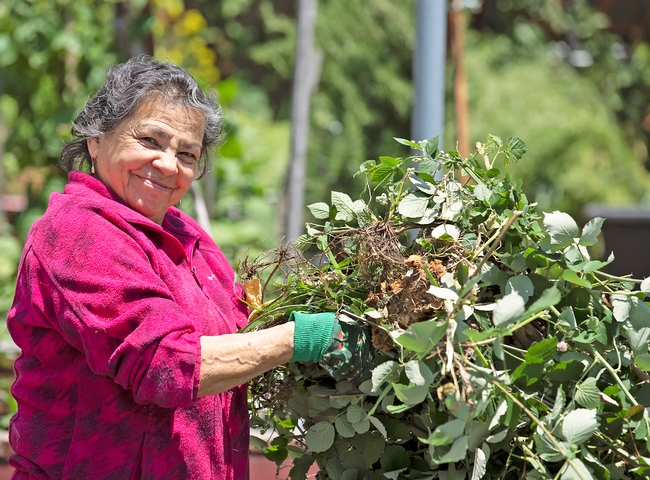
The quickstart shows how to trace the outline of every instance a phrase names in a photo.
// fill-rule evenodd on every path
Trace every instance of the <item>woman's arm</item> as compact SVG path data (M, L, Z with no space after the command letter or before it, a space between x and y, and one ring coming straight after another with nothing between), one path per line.
M201 362L199 396L214 395L238 386L263 373L279 365L287 363L292 358L294 351L294 321L264 330L248 333L201 337Z

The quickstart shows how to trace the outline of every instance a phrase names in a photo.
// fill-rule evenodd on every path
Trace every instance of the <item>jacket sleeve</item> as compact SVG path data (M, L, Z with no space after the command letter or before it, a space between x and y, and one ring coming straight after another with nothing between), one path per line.
M84 355L89 367L95 374L112 377L122 387L131 391L137 403L154 403L163 407L187 406L198 397L200 358L200 336L191 320L175 302L169 289L156 272L155 260L142 248L135 237L139 232L129 235L110 223L101 220L95 225L88 222L63 233L52 227L44 236L39 249L34 248L25 259L25 270L30 272L30 282L45 298L49 297L51 327L56 329L67 342ZM47 231L47 225L41 225L41 231Z

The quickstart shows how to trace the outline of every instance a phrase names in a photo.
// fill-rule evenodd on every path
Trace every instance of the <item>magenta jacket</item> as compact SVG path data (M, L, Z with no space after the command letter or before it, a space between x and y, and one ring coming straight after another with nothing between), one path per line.
M15 364L17 377L12 389L19 408L10 425L10 441L15 453L8 462L17 469L13 479L100 479L240 480L248 478L249 429L246 385L218 395L198 398L201 336L233 333L246 323L246 306L239 300L233 271L215 243L191 218L171 207L161 227L125 205L112 191L90 175L73 171L63 194L52 194L47 212L30 230L20 266L15 299L7 320L8 330L23 353Z

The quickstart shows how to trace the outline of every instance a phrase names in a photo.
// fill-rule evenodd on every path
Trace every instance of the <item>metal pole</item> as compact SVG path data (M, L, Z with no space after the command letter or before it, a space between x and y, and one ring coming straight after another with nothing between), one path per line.
M415 94L412 118L412 139L418 141L440 136L440 148L442 148L443 138L445 95L446 34L447 26L447 0L416 0L416 39L413 60L413 78Z

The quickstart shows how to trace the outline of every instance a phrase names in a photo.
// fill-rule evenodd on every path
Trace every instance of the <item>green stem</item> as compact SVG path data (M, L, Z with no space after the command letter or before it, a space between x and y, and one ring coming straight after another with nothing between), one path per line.
M476 347L475 346L474 351L479 359L480 359L484 366L485 367L490 367L490 365L488 361L486 359L481 351L481 350Z
M609 364L600 354L597 350L592 347L590 350L591 352L598 361L602 363L615 380L618 385L632 404L634 406L639 405L637 401L627 388L620 378L615 370ZM644 422L645 422L647 431L650 431L650 419L646 409L644 409Z
M609 279L625 282L628 282L640 284L644 281L628 277L622 277L609 274L606 273L602 271L597 270L592 273L600 275Z
M491 257L498 247L502 239L505 235L509 229L517 219L523 212L521 211L515 211L507 222L501 230L498 236L494 241L490 247L488 251L483 257L473 273L470 277L471 278L481 272L483 266L487 261Z
M534 414L509 391L498 382L494 381L490 382L505 394L527 414L538 426L548 438L557 450L565 459L580 479L585 480L589 480L584 477L564 450L564 448L558 443L553 435L546 427L541 420L537 418L535 414Z

